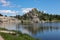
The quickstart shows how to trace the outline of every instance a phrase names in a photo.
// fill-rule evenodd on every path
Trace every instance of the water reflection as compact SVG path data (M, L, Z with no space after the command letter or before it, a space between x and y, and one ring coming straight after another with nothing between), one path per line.
M18 23L2 23L1 25L0 23L0 27L5 28L9 30L15 30L22 31L30 33L35 34L39 32L49 31L58 30L60 29L60 23L40 23L36 24L38 23L32 24L25 25Z
M47 39L45 40L49 39L53 38L52 39L56 38L57 37L57 39L60 39L59 36L60 38L60 22L55 23L57 22L53 22L51 23L40 23L36 24L35 22L35 24L31 24L25 25L18 23L4 23L0 24L0 27L5 28L9 30L13 30L22 31L20 32L25 33L31 35L33 37L38 38L42 38L43 40ZM47 37L47 35L48 35L48 36ZM56 37L55 37L55 36L56 36Z
M52 26L53 25L48 25L48 26L44 24L31 24L29 25L22 25L23 29L25 29L32 33L33 34L35 34L39 32L50 31L56 30L60 29L60 27ZM20 25L19 27L21 27ZM44 25L45 25L45 26L44 27Z
M0 23L0 26L1 28L5 28L9 30L16 30L16 25L18 24L14 23Z

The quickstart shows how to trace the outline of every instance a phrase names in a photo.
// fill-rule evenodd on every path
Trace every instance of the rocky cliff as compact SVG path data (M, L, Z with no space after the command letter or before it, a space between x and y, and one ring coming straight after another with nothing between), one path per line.
M23 15L25 19L31 20L32 22L36 22L36 23L40 21L38 15L38 10L34 8L33 9L24 15Z

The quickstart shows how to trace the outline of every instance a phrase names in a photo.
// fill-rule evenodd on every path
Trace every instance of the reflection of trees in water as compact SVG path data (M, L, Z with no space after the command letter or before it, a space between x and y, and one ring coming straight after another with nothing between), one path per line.
M20 23L17 23L16 26L16 31L19 31L20 27Z
M30 32L33 32L31 33L36 34L38 32L50 31L56 30L60 29L59 27L47 26L39 26L35 24L36 25L30 25L23 27L26 29Z

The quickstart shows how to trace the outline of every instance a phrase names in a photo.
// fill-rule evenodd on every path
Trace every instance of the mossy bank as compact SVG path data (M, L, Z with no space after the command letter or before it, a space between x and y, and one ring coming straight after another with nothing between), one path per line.
M13 31L17 33L15 34L13 34L0 32L0 34L4 39L5 40L35 40L37 39L33 38L30 36L26 34L23 34L20 32ZM0 30L5 30L7 29L0 28ZM17 36L17 34L18 34L18 35Z

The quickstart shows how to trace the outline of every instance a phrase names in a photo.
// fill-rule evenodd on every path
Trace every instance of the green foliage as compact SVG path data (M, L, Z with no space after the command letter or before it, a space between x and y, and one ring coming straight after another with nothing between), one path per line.
M34 18L31 16L37 15L40 20L45 20L43 21L50 20L48 21L56 20L60 20L60 15L54 15L46 13L43 12L45 11L39 11L35 8L32 9L32 10L27 13L26 13L23 15L22 16L18 15L14 16L16 18L20 20L23 20L21 19L26 20L30 20ZM1 13L0 16L3 16ZM7 16L7 15L6 14L6 16Z
M29 20L30 16L29 18L28 14L24 14L26 15L23 15L23 19L25 20Z
M23 20L23 23L21 21L22 24L27 25L27 24L31 24L31 21L29 20Z
M6 33L0 33L1 36L6 40L36 40L28 35L22 34L20 35L19 33L19 36Z
M0 16L3 16L1 13Z
M14 17L20 20L22 17L19 15L17 15Z
M0 30L6 30L8 29L2 28L0 28Z
M35 38L32 38L31 36L28 35L28 34L22 34L21 32L14 31L14 32L16 32L16 34L10 34L10 33L2 33L1 31L0 34L4 38L4 40L36 40ZM0 28L0 30L7 30L8 29ZM17 36L18 33L18 36ZM13 31L13 30L12 30Z
M17 15L14 17L20 19L18 20L23 20L21 19L26 20L30 20L34 18L31 16L37 15L37 17L41 20L45 20L43 21L50 20L48 21L56 20L60 20L60 15L54 15L46 13L43 12L45 11L39 11L35 8L32 9L32 10L27 13L23 14L25 15L19 16L21 15Z

